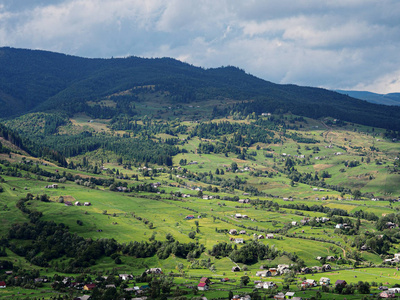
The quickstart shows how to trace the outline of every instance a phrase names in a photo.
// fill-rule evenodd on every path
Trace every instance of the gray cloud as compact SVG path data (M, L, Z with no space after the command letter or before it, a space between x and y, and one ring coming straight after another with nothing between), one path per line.
M89 57L104 57L133 55L154 57L169 56L197 65L208 67L217 67L223 65L234 65L264 79L280 83L289 83L330 88L364 89L383 93L400 91L400 58L397 52L400 47L400 3L396 0L354 0L320 1L313 0L293 1L287 0L273 1L251 0L244 1L178 0L167 1L157 0L63 0L53 1L26 0L0 1L0 45L17 47L42 49Z

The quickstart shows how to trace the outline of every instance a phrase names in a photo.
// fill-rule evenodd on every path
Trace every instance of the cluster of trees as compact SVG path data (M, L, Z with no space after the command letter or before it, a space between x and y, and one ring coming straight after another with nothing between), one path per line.
M273 246L265 245L256 241L251 242L246 244L239 249L232 251L229 256L235 263L253 264L259 261L257 260L270 259L275 259L279 255L279 251L274 248Z
M226 122L220 122L218 123L203 123L196 125L189 134L191 138L195 136L202 138L211 139L221 138L222 137L221 141L227 144L231 143L233 146L244 147L249 147L259 142L266 143L271 143L276 141L274 137L274 132L270 130L263 126L257 125L256 123L246 124L242 124ZM228 135L233 135L231 139L227 140L226 136L230 136Z
M99 149L100 148L106 151L111 151L115 153L119 156L128 161L132 161L132 160L143 163L150 163L162 165L172 166L172 157L181 152L178 147L169 145L164 143L159 143L149 139L139 138L134 139L126 137L112 136L101 134L95 135L90 132L84 132L80 134L71 136L69 135L47 136L43 138L42 143L53 149L57 152L61 153L67 157L75 156Z
M172 254L178 257L183 258L191 259L198 258L204 250L204 245L196 243L189 243L185 244L175 240L171 234L167 234L166 241L160 241L154 240L150 242L145 241L139 242L135 241L128 244L121 244L121 253L139 258L151 257L157 255L161 259L166 259Z
M170 135L175 136L178 134L183 134L187 133L187 126L180 124L175 124L172 122L155 122L151 119L146 117L141 118L143 124L138 124L138 118L131 117L125 114L118 114L113 117L110 122L110 128L114 130L125 130L129 131L135 135L148 136L152 136L161 133L169 134Z
M220 242L222 243L215 244L212 248L212 249L208 251L209 254L217 258L224 257L226 257L230 255L234 249L234 248L232 245L225 242ZM237 247L235 244L235 249L237 249Z

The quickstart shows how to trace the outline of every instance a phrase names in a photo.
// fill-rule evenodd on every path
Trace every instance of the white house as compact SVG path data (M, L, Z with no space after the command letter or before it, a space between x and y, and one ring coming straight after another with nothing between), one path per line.
M265 289L269 289L277 287L275 286L277 285L273 282L272 281L268 282L264 282L263 284L263 288Z
M330 278L325 277L321 277L319 281L319 284L322 285L330 285Z

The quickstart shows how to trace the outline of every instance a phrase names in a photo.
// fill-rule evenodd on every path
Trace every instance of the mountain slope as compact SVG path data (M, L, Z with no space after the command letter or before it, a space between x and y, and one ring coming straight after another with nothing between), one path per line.
M373 103L378 104L389 105L393 105L400 106L400 93L379 94L365 91L354 91L340 90L336 90L336 92L347 95L351 97L367 101Z
M169 58L147 59L135 57L112 59L89 59L48 52L7 48L0 48L0 103L3 108L0 112L0 117L7 117L34 111L61 111L68 114L83 112L90 113L94 109L104 109L98 102L120 92L133 91L138 87L151 86L150 94L155 91L163 92L169 100L177 104L188 103L217 99L230 99L239 104L232 109L247 113L256 112L291 111L296 114L316 118L329 116L362 124L400 130L400 122L399 117L400 109L386 106L373 104L334 92L318 88L274 84L252 76L237 68L231 67L208 69L197 67ZM116 97L117 107L122 103L126 109L139 99L133 95L127 97ZM109 118L128 109L113 110L107 108ZM158 106L162 104L155 98ZM95 104L88 105L89 101Z

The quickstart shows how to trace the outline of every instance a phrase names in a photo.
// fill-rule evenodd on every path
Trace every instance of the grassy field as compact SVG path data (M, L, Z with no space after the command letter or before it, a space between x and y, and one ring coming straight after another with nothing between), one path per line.
M296 284L290 284L290 290L295 290L303 297L313 297L319 288L300 292L298 285L302 278L330 277L332 281L343 279L350 283L361 281L378 282L390 286L400 283L396 268L380 268L385 256L372 251L360 251L355 244L357 239L371 233L378 234L375 222L361 219L358 235L348 235L335 229L336 222L330 221L317 226L301 225L301 221L325 217L328 213L308 209L313 206L344 210L353 224L358 220L352 215L360 210L373 213L378 217L399 212L400 203L387 201L400 196L400 173L393 170L393 165L400 152L400 145L382 138L378 129L373 133L371 129L360 127L327 128L317 120L309 120L302 130L287 130L318 141L314 144L300 143L285 137L279 143L269 144L258 143L245 150L253 152L252 159L242 159L232 153L198 153L199 143L221 141L191 137L187 134L176 135L183 140L179 147L186 150L173 157L173 167L148 166L161 169L156 173L143 174L143 165L126 166L118 163L116 154L110 151L106 152L101 149L70 158L78 167L74 169L66 169L23 154L0 154L1 187L0 202L1 236L6 237L11 224L29 222L28 218L15 205L30 192L33 196L47 194L51 202L28 201L29 208L43 213L42 221L54 221L67 225L70 231L88 239L114 239L121 244L152 239L164 241L168 233L181 243L202 243L206 249L197 260L207 262L214 267L193 267L193 262L173 256L163 260L157 257L137 258L125 255L120 256L122 263L117 266L110 257L102 257L90 268L92 272L112 272L140 274L150 267L160 267L167 273L181 273L182 277L174 278L175 282L188 292L188 298L196 296L188 285L195 285L201 276L210 276L216 282L206 294L208 298L227 297L229 290L239 293L253 292L254 284L244 287L239 286L240 277L246 275L253 281L259 279L254 275L262 266L275 267L279 264L293 264L287 253L296 254L307 267L323 265L315 258L331 256L342 257L346 262L331 262L333 272L311 275L297 275ZM257 263L247 265L237 264L246 271L234 273L230 270L236 264L226 257L215 258L207 253L214 245L224 242L240 249L243 245L234 243L233 238L243 238L246 244L254 240L256 235L274 233L274 239L258 241L280 251L280 255L273 260L259 259ZM16 165L28 159L38 163L41 169L52 174L87 180L91 177L99 179L112 179L130 187L150 183L162 183L156 192L134 192L124 193L111 191L107 185L100 185L90 188L71 181L58 182L58 189L45 188L53 179L35 174ZM59 134L71 134L87 131L98 133L123 135L125 131L113 132L108 126L109 120L93 120L84 115L77 115L66 125L59 128ZM320 176L324 171L330 174L322 182L335 188L292 182L285 167L289 159L294 161L297 172ZM53 296L49 286L32 291L13 287L0 291L0 297L32 298ZM18 268L36 268L30 262L7 249L5 260L13 261ZM172 116L175 109L191 110L194 115L211 103L204 103L204 107L160 108L159 114ZM400 252L394 231L382 233L392 237L389 254ZM79 165L84 159L97 166L99 171L96 175ZM90 206L68 206L58 201L61 196L67 201L91 202ZM358 295L339 295L331 293L323 299L360 299ZM356 200L350 191L341 192L337 187L359 191L365 195ZM151 138L163 140L177 136L159 132ZM373 265L377 268L353 268L355 253L359 255L359 264L363 267ZM280 276L272 278L281 289L285 277ZM228 119L219 120L249 125L250 121ZM233 235L226 232L232 229L245 230L245 234ZM235 281L222 285L218 279L227 277ZM184 125L193 128L197 123L185 120ZM53 277L56 270L49 268L44 272ZM345 167L350 161L358 161L356 167ZM235 173L229 169L235 162L239 170ZM238 203L238 199L249 199L250 203ZM182 160L198 163L179 165ZM193 220L185 220L186 215L195 215ZM180 123L172 120L169 124L176 127ZM245 215L249 218L235 218L236 214ZM177 197L177 193L186 194L191 197ZM259 295L268 295L268 291L260 290ZM216 174L216 169L224 170L224 174ZM128 175L127 179L118 178L121 174ZM192 232L197 232L193 239L188 236ZM137 109L149 109L139 104ZM180 264L184 265L182 271L177 270ZM371 201L373 197L383 201ZM206 194L210 199L203 199Z

